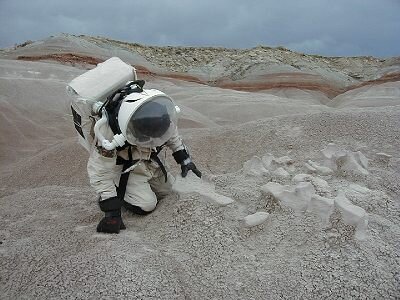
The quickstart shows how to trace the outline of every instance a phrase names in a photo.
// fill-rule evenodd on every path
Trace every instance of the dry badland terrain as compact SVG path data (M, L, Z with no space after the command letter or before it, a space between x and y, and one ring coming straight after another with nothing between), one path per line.
M400 57L382 59L371 57L326 57L296 53L282 47L272 48L261 46L250 49L171 47L152 47L95 37L60 35L40 41L30 42L0 51L0 205L0 299L400 299ZM196 163L204 175L202 180L192 177L181 179L174 161L169 162L176 179L173 193L161 201L153 213L144 217L134 216L124 211L123 216L127 229L116 235L98 234L95 227L102 216L95 193L89 186L86 171L87 153L77 142L65 88L72 79L113 55L136 67L139 77L146 80L146 87L162 90L173 98L182 110L179 123L180 131Z

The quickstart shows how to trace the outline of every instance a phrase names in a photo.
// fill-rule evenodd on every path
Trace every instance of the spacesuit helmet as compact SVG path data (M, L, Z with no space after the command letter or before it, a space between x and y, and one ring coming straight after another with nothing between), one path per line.
M127 124L125 136L129 143L145 147L149 147L153 148L162 145L169 140L176 131L177 123L177 114L175 105L170 98L160 95L143 102L138 105L131 116ZM134 104L139 104L140 100Z
M134 116L128 126L129 129L134 132L136 137L143 137L158 138L162 136L169 128L170 124L170 117L166 108L166 107L155 101L150 101L141 106L136 112Z

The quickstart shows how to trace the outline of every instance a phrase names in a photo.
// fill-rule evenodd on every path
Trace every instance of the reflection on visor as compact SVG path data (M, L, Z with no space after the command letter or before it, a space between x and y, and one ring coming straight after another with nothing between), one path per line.
M137 136L137 141L140 142L148 142L151 138L147 136Z
M168 113L159 117L155 117L137 118L132 120L133 130L135 135L139 138L144 136L149 137L156 138L160 137L167 131L170 126L170 119Z
M158 97L142 104L133 114L129 122L127 129L127 137L129 142L139 144L142 146L159 146L166 142L171 137L175 130L176 126L176 112L174 103L168 97Z

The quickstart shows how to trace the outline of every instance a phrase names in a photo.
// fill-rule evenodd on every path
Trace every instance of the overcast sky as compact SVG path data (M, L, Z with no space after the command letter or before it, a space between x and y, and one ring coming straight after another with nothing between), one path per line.
M7 47L29 40L36 40L60 33L99 35L121 40L151 45L216 46L243 48L250 48L258 45L275 46L281 45L293 50L308 53L335 56L371 55L383 57L400 55L400 0L234 0L116 0L0 0L0 47Z

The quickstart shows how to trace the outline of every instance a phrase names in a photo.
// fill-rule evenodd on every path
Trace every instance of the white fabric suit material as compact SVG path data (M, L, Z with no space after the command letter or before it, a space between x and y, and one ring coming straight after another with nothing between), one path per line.
M165 177L161 169L156 162L150 161L151 148L142 148L135 146L131 146L133 160L140 160L130 173L126 189L124 200L130 204L140 207L143 211L151 211L156 207L158 199L167 195L171 191L174 178L171 174L167 173L167 182L165 182ZM122 165L116 165L117 155L128 160L128 150L114 151L112 157L107 157L100 154L94 144L88 162L87 169L91 185L100 196L102 200L117 196L116 186L119 184L119 179L122 172ZM174 152L185 148L181 138L176 130L175 134L167 141L166 146ZM113 137L112 129L108 126L104 126L103 135L108 138Z

